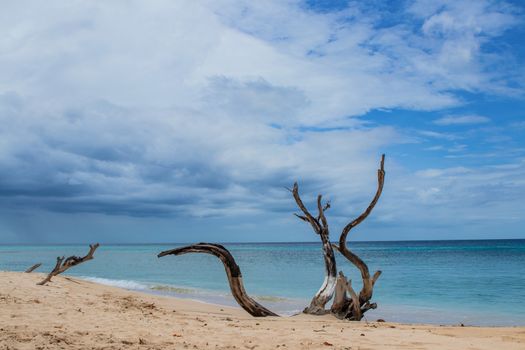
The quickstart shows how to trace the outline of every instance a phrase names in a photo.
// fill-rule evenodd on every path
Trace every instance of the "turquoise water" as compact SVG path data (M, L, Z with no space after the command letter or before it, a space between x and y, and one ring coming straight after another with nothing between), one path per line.
M378 309L365 314L369 320L383 318L389 321L481 325L525 325L525 240L489 240L485 241L423 241L401 242L351 242L349 246L365 260L372 271L379 269L383 272L375 287L374 301L378 302ZM175 244L159 245L102 245L95 254L95 259L71 269L67 274L125 288L169 295L234 306L222 265L218 259L207 255L195 254L157 258L158 252L181 245ZM320 243L251 243L247 244L225 244L231 251L241 268L248 293L257 298L265 305L284 315L290 315L303 309L320 286L323 278L323 267ZM0 246L0 270L22 271L36 262L43 262L40 272L50 271L58 255L85 255L88 245L34 246ZM338 268L352 278L355 289L359 288L360 279L355 268L338 255Z

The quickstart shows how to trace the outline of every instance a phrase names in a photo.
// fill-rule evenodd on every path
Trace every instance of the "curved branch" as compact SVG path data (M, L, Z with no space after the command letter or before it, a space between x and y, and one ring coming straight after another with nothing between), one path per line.
M199 243L196 244L170 250L164 251L158 254L158 258L168 255L181 255L191 253L204 253L213 255L219 258L222 262L224 266L232 293L234 297L241 307L254 317L279 316L258 303L250 297L249 297L244 288L241 271L230 252L223 245L208 243Z
M377 174L378 182L376 193L371 202L364 212L358 217L344 227L340 236L338 250L343 255L360 270L363 282L363 286L360 292L359 297L360 303L363 304L367 302L371 299L373 291L373 285L381 273L379 270L375 273L373 278L370 278L370 273L368 267L362 259L348 249L346 243L347 236L351 229L355 227L365 220L374 208L380 197L383 189L385 176L384 165L385 156L383 153L380 163L380 167Z

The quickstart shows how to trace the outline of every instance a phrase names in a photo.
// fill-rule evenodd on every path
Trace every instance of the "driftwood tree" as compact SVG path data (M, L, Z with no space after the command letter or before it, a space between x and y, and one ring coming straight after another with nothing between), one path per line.
M315 233L321 238L325 267L325 277L320 289L312 299L309 306L304 309L304 313L317 315L331 313L338 318L353 320L361 320L366 311L376 308L376 304L370 302L373 294L373 287L381 272L377 270L371 278L367 264L354 253L349 250L346 242L348 233L368 216L376 204L382 192L385 174L384 169L384 155L382 155L378 175L378 185L376 193L370 204L362 214L343 228L338 244L331 243L328 222L324 213L330 208L330 202L323 203L321 194L317 198L317 207L318 213L315 217L308 210L300 197L297 182L291 191L301 213L295 215L302 220L310 224ZM222 245L210 243L199 243L161 252L158 257L169 255L181 255L191 253L202 253L214 255L222 261L225 269L233 296L242 308L255 317L278 316L248 296L244 288L240 269L230 252ZM339 252L360 270L363 286L358 296L349 280L340 271L338 276L334 249ZM334 301L330 309L326 309L326 305L334 297Z
M344 227L340 236L338 245L330 243L329 230L325 212L330 207L330 203L323 204L321 194L317 198L317 204L318 214L315 218L307 209L300 198L297 182L291 192L302 214L294 214L299 218L311 225L315 233L319 235L322 242L325 266L325 279L320 289L313 298L309 306L303 312L311 314L320 314L331 312L337 317L353 320L360 320L365 312L378 306L374 303L370 303L373 293L373 287L382 272L377 270L371 278L367 264L354 253L349 250L346 243L348 232L365 220L375 206L382 192L385 177L384 164L385 155L382 155L377 175L378 183L376 193L370 204L363 213ZM351 281L347 280L342 272L336 275L337 268L333 249L337 250L355 266L360 270L363 286L358 296L352 287ZM325 310L325 306L335 294L334 301L330 311Z
M57 257L57 261L55 266L51 272L47 275L45 279L38 283L38 285L44 285L50 281L55 276L64 272L70 268L84 262L92 259L95 252L99 245L98 243L89 246L90 248L88 253L83 257L71 256L67 258L63 257Z

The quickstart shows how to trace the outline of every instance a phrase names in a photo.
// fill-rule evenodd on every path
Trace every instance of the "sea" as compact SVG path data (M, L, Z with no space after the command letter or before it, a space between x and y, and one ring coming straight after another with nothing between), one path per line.
M525 240L455 240L442 241L348 242L348 247L367 263L371 271L382 270L382 275L375 284L373 300L379 306L365 314L365 321L385 320L394 322L450 325L525 326ZM229 291L229 287L223 265L216 257L204 254L192 254L157 258L158 252L185 245L181 244L108 244L100 246L92 260L70 269L65 274L92 281L131 290L190 299L221 305L237 306ZM322 284L325 273L320 242L306 243L225 243L240 267L247 293L269 309L287 317L302 311ZM44 264L36 271L47 272L53 268L57 256L86 255L89 246L83 245L0 245L0 270L21 271L38 262ZM338 269L351 279L355 290L360 289L361 281L357 269L336 252Z

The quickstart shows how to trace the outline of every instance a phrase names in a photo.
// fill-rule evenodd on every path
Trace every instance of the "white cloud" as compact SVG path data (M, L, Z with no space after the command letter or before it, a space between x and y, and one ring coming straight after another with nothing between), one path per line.
M239 215L294 209L288 194L280 189L299 178L306 193L333 193L341 209L359 210L374 188L378 156L387 146L407 141L397 129L363 122L355 117L374 109L440 110L464 103L452 90L509 93L508 82L498 71L488 71L496 56L485 52L482 47L516 22L512 13L499 7L452 1L435 8L415 2L409 11L419 20L384 28L380 20L353 3L341 12L319 13L308 10L298 1L150 1L75 1L22 1L3 4L0 20L0 152L2 204L17 208L36 207L54 211L98 212L140 216L172 215L193 217ZM448 193L441 183L410 192L410 196L391 190L406 203L418 197L428 203ZM458 136L429 130L420 132L421 136L454 141ZM463 123L481 122L480 116L453 117ZM400 164L388 158L393 171L403 171ZM398 179L390 184L395 188L405 188L404 182ZM378 214L385 219L393 216L384 210Z
M434 120L434 124L446 126L447 125L456 125L475 124L479 124L486 123L490 122L490 119L486 117L477 115L449 115L438 119Z

